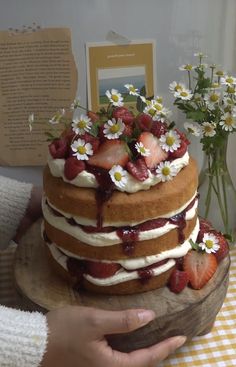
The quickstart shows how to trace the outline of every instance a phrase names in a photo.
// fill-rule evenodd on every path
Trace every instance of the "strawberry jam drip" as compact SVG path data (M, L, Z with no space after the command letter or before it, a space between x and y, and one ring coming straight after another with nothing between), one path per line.
M122 240L123 250L124 253L129 256L133 254L134 253L136 241L138 241L139 234L140 230L137 228L133 227L125 227L121 228L118 228L116 232L119 238Z
M169 221L170 223L175 225L177 226L178 234L178 240L181 245L185 240L185 236L183 231L186 226L186 218L185 220L186 215L186 211L184 209L184 211L170 218Z
M87 171L93 174L96 178L97 182L99 186L96 190L96 195L95 195L97 207L97 228L100 229L102 228L103 220L103 211L104 203L108 201L112 195L114 190L115 190L115 186L111 179L108 171L104 169L96 167L91 166L87 166Z
M67 260L67 268L70 275L77 278L78 282L82 279L83 275L83 274L85 270L84 266L83 261L70 257L68 257Z
M138 270L139 280L140 278L141 283L145 283L149 281L154 275L154 273L153 269L158 267L168 262L169 259L166 259L159 262L146 267Z

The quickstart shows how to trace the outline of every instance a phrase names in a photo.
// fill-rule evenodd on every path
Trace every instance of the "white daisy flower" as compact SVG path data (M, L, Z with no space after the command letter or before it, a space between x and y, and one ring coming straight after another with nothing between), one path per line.
M177 170L175 166L168 161L163 161L165 162L160 162L156 170L156 174L158 178L160 178L162 182L164 182L172 180L174 176L176 176L178 171Z
M31 113L28 117L28 119L29 129L31 133L33 129L34 117L34 113Z
M78 96L73 102L70 107L70 108L72 111L80 107L80 99Z
M171 130L166 133L166 134L161 136L159 140L161 148L165 151L168 152L172 152L176 150L180 147L181 141L180 137L175 130Z
M199 245L199 247L207 253L216 253L219 249L220 247L219 242L217 238L214 234L209 233L205 233L202 241Z
M202 132L205 137L213 137L216 133L215 129L216 127L214 123L207 122L203 122L202 127Z
M236 90L234 85L229 85L231 86L227 86L226 93L230 94L231 96L236 95Z
M179 83L175 81L174 80L171 84L170 82L169 88L171 92L176 92L186 89L186 87L183 83Z
M197 137L200 136L201 132L200 128L197 126L191 123L187 122L185 122L184 124L184 128L188 131L187 132Z
M54 125L60 123L60 121L65 114L65 112L66 112L64 108L63 108L59 110L52 116L52 117L49 121L50 124Z
M232 113L226 112L222 117L221 121L219 123L222 127L223 130L228 131L233 131L233 129L236 129L236 116L231 114Z
M215 90L210 91L208 94L207 93L204 97L205 102L206 102L208 108L213 109L215 108L218 103L219 103L221 94Z
M180 65L179 70L184 71L190 71L194 69L196 67L191 64L186 64L181 66Z
M126 89L128 89L130 95L138 96L139 94L139 92L137 88L136 88L131 84L126 84L124 85Z
M109 139L115 139L119 138L120 134L121 136L125 128L125 124L123 123L121 118L118 118L117 122L115 118L112 118L112 120L108 120L108 122L104 124L104 127L103 132L106 138Z
M219 69L215 71L214 75L218 77L219 78L224 77L225 76L225 72L222 70Z
M92 125L91 119L87 116L82 114L80 117L81 118L75 118L72 122L72 130L77 134L83 135L84 134L90 130Z
M163 103L163 97L159 96L156 96L154 99L155 102L161 104Z
M72 151L74 152L73 155L74 157L75 155L78 160L87 160L90 158L87 156L93 155L93 151L92 146L90 143L86 143L85 140L81 139L77 139L79 140L75 140L71 146Z
M191 99L193 95L189 89L181 89L183 90L179 90L174 93L174 97L177 98L179 98L183 100L189 100Z
M232 76L226 75L225 76L221 78L220 82L222 85L233 86L231 85L236 85L236 78Z
M153 119L154 120L158 120L158 112L155 107L154 107L152 103L149 104L148 103L146 107L145 107L143 112L146 114L150 115Z
M194 53L195 58L196 57L203 58L207 58L208 56L207 55L202 53L203 52L196 52L198 53Z
M143 156L149 156L150 154L150 150L144 147L143 143L141 142L137 142L135 145L135 147L138 152L139 153Z
M126 186L127 182L127 171L123 169L120 165L115 165L110 169L109 174L110 176L112 181L113 181L115 185L121 188L123 188Z
M105 93L111 103L115 106L123 106L123 98L121 94L122 93L120 93L115 89L111 89L111 91L107 90L106 93Z

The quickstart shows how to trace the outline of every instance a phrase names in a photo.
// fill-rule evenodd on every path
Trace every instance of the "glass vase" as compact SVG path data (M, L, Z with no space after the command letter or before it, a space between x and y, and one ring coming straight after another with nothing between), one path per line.
M236 227L236 191L230 175L227 163L227 151L228 137L225 137L218 146L215 146L211 153L205 155L204 164L199 177L199 192L200 196L199 203L199 215L209 220L213 225L215 229L231 237L231 242L235 241Z

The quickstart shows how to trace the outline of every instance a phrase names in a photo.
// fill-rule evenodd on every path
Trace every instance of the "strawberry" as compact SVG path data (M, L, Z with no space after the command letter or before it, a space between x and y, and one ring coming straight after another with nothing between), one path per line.
M87 115L91 120L93 123L99 120L99 116L95 113L93 111L89 111L88 110Z
M134 162L129 161L126 166L127 169L130 174L137 179L137 180L142 181L146 180L149 176L147 167L145 162L143 158L139 158Z
M175 129L175 130L180 137L180 139L186 143L188 146L190 143L190 142L184 133L180 131L177 129Z
M218 243L220 247L214 254L218 263L220 262L228 255L229 251L229 246L227 241L223 235L223 234L214 230L208 232L213 233L218 240Z
M189 279L187 273L184 271L179 270L175 268L171 274L169 281L169 287L172 292L176 293L180 293L187 285L189 281Z
M169 152L169 158L172 159L176 159L181 157L186 153L187 149L187 145L185 141L181 140L180 145L180 147L176 150L172 152Z
M123 141L118 140L114 139L116 140L107 140L99 146L98 151L94 155L90 157L88 161L87 161L90 165L106 169L108 170L112 168L113 165L120 165L124 167L128 161L129 157L127 152L126 145Z
M168 153L163 150L162 149L159 144L159 141L152 133L148 132L142 132L139 138L139 142L142 142L145 148L149 149L150 153L149 155L144 157L144 159L148 168L152 169L156 167L160 162L164 160L168 157Z
M66 158L66 157L68 154L68 143L67 139L63 137L64 138L56 139L50 143L49 148L50 153L51 155L54 159L61 158Z
M181 258L177 258L175 259L176 263L176 268L179 270L183 270L184 257L179 257Z
M127 125L129 124L125 125L125 128L122 135L124 136L131 137L133 133L133 126L131 124Z
M213 229L213 228L210 222L203 218L200 218L200 226L197 239L197 243L198 243L202 242L204 234L205 233L206 233Z
M201 289L211 278L215 272L217 268L217 261L214 255L203 252L199 252L192 250L187 253L187 254L184 258L184 270L187 274L189 278L190 283L193 289Z
M113 110L112 117L118 120L118 118L122 119L122 122L126 124L132 124L134 120L134 116L132 112L130 111L125 107L118 107Z
M77 175L85 169L85 165L84 161L81 161L79 160L75 157L69 157L65 162L64 169L64 173L65 177L69 180L73 180Z
M151 133L158 138L159 138L167 132L167 127L166 123L162 123L161 121L154 121L151 129Z
M143 131L150 131L150 130L152 127L153 121L150 115L144 114L146 113L141 113L137 116L136 120L138 127Z
M106 278L110 277L116 273L121 267L118 263L108 263L96 261L86 261L85 268L86 266L86 271L87 273L95 278Z

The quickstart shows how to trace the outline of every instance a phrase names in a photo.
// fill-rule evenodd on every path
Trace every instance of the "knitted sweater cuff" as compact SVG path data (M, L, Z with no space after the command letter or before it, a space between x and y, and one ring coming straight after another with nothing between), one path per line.
M26 210L31 194L32 184L25 183L17 181L4 177L0 176L0 224L1 222L0 231L0 248L2 249L6 247L15 234L18 226Z
M0 307L0 367L7 367L11 366L18 367L38 367L41 362L47 346L47 336L48 330L46 318L43 314L36 312L26 312L1 306Z

